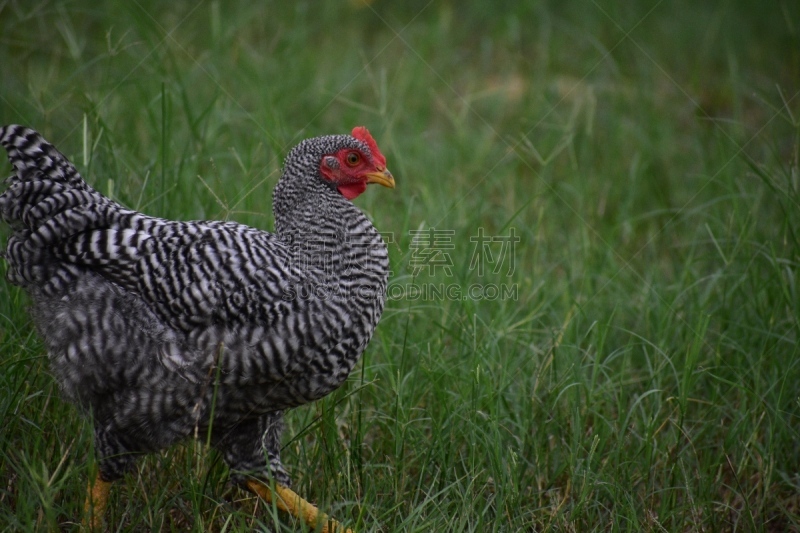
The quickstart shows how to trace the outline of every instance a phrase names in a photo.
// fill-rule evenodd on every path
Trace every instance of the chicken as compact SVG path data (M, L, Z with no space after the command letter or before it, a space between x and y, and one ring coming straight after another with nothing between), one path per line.
M87 495L87 525L99 527L111 483L133 469L138 456L163 449L191 435L210 436L210 444L221 452L231 471L231 480L269 500L275 497L267 483L275 481L276 505L315 526L319 520L336 530L339 526L289 489L290 481L279 456L283 411L324 397L343 383L366 347L384 310L388 271L388 249L368 218L351 202L373 182L393 189L395 183L381 151L365 127L356 127L350 135L321 136L303 141L290 151L274 193L275 234L231 222L211 221L178 222L152 217L123 207L89 186L65 157L35 131L18 126L0 128L0 143L7 150L14 172L0 198L0 216L13 228L4 253L8 281L23 288L31 298L31 315L47 347L51 368L66 398L92 417L99 472Z

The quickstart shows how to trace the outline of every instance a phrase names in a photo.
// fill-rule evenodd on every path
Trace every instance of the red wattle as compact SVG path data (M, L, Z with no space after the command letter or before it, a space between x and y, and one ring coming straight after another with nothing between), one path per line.
M366 181L358 181L353 183L343 184L337 187L340 193L347 199L352 200L361 194L366 190L367 186Z

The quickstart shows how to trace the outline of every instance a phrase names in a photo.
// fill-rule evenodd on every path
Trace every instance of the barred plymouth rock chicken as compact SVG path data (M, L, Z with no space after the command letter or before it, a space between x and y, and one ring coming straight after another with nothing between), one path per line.
M194 434L209 435L231 469L231 479L314 526L320 520L328 530L341 527L289 489L290 480L279 458L283 411L322 398L343 383L364 350L383 312L387 284L388 256L386 245L369 220L352 202L371 183L395 187L385 159L365 127L356 127L350 135L323 136L303 141L289 152L273 199L276 232L272 234L232 222L206 221L178 222L148 216L121 206L90 187L66 158L35 131L18 126L0 128L0 142L7 150L14 172L0 198L0 215L13 229L4 253L9 281L24 288L31 298L33 319L46 343L52 370L66 397L92 416L100 471L87 496L87 525L99 527L111 483L132 470L139 455L157 451ZM274 479L276 498L266 483Z

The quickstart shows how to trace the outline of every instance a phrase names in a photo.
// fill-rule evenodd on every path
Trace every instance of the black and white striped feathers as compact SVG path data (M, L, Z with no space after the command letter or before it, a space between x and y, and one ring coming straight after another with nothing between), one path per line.
M228 221L178 222L147 216L119 205L88 186L68 160L36 132L16 125L0 128L0 140L15 170L0 198L0 217L13 228L4 253L9 281L26 289L32 300L32 315L47 345L52 368L67 397L93 413L101 475L107 482L119 477L132 466L136 455L161 449L199 429L222 451L232 470L289 482L278 457L282 410L304 404L328 394L344 381L370 340L384 307L388 268L388 250L376 230L360 210L319 174L322 158L342 150L357 150L370 160L383 158L375 145L345 134L305 140L290 152L274 195L275 235Z

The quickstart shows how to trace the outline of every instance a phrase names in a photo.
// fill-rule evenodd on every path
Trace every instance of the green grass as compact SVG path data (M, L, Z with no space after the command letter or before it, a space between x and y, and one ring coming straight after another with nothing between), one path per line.
M0 123L22 123L39 129L75 162L90 183L129 206L172 219L228 218L271 230L271 192L287 149L302 138L368 125L384 152L399 185L395 191L373 188L357 200L381 232L392 232L393 290L443 284L461 288L506 284L517 296L497 299L392 298L364 359L341 390L288 416L283 457L298 491L359 531L800 531L800 228L800 9L797 2L520 2L347 3L137 2L6 2L0 4ZM87 480L94 471L91 426L60 398L19 289L0 283L0 529L6 531L77 530ZM191 442L149 457L113 491L107 524L115 531L304 531L304 527L227 484L227 471L219 455ZM479 228L492 237L515 232L521 239L499 273L469 269ZM410 230L448 230L452 271L414 272L420 256Z

